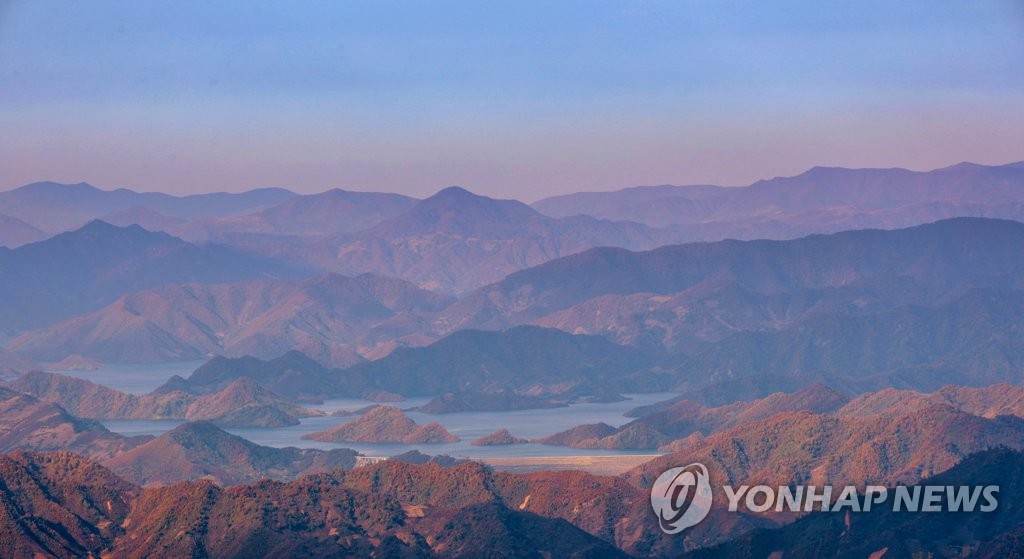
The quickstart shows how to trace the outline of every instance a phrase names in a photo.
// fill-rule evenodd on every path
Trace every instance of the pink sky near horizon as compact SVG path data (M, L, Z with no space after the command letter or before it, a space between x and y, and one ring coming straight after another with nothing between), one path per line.
M291 6L247 2L150 4L108 0L86 3L42 0L0 6L0 190L42 180L181 194L278 186L306 194L336 188L425 196L454 184L484 195L532 201L552 195L656 184L746 185L763 178L797 175L812 166L938 168L964 161L994 165L1024 160L1024 9L1010 0L986 0L977 3L867 0L835 9L809 0L785 0L781 6L691 2L601 3L574 2L497 4L486 7L449 2L429 11L398 2Z

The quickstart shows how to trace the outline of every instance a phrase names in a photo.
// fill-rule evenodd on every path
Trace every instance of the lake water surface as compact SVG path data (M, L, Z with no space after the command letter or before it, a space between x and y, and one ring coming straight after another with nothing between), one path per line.
M631 421L623 414L635 407L650 404L676 397L675 393L626 394L628 400L611 403L582 403L560 408L498 412L479 411L434 415L411 411L407 412L410 418L421 424L436 420L462 441L454 443L432 444L368 443L326 443L301 439L302 435L331 428L348 421L353 417L324 417L302 418L300 425L276 428L235 428L226 430L262 445L275 447L334 448L351 448L369 456L391 456L415 449L425 453L477 458L516 456L539 456L649 454L653 451L629 451L594 449L580 449L534 444L483 447L471 446L470 441L505 427L515 436L531 439L547 436L580 424L603 422L616 427ZM186 377L203 362L183 362L170 364L142 365L111 365L96 371L79 371L66 373L120 390L137 394L149 392L162 384L174 373ZM179 421L114 420L102 422L112 431L127 435L161 434L183 423ZM356 410L372 403L363 399L331 399L320 405L308 406L330 412L341 410ZM431 398L411 398L394 404L405 410L427 403Z

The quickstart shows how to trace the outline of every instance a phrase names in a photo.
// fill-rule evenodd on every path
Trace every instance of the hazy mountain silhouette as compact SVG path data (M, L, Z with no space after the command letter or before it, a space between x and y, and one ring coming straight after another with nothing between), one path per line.
M94 220L80 229L11 250L0 248L0 291L6 302L0 309L0 332L9 332L42 326L110 303L124 294L162 285L187 282L216 283L263 277L299 277L306 274L294 267L218 245L194 245L165 234L147 231L137 226L122 228Z
M77 228L94 219L140 206L169 217L191 219L236 214L278 204L297 195L284 189L272 188L258 189L240 193L219 193L199 194L180 197L157 192L141 193L126 189L102 190L86 183L66 184L51 182L38 182L0 193L0 206L5 214L18 218L42 230L56 233Z
M458 293L498 280L509 273L596 246L612 245L633 248L650 248L677 239L672 233L633 223L606 221L584 216L560 219L550 218L515 200L499 200L477 195L458 187L449 187L424 200L418 202L407 211L359 233L336 236L301 249L301 261L346 274L368 272L399 277L427 289Z
M0 214L0 247L15 248L23 245L42 240L47 237L46 233L19 219L5 215Z
M192 284L164 286L123 296L107 307L38 331L27 333L9 342L8 349L53 362L73 353L107 362L145 362L204 358L216 354L273 358L295 348L322 362L336 366L349 366L380 351L385 353L407 336L421 340L429 316L452 302L451 298L422 290L402 280L366 274L352 278L329 274L303 280L260 280L214 285Z
M182 226L171 226L168 231L189 241L208 240L231 242L243 235L320 236L341 233L350 233L366 229L398 215L412 207L417 201L413 198L396 194L368 192L356 192L333 189L318 194L300 195L255 213L198 220Z
M584 214L606 219L633 221L659 227L677 226L692 240L715 240L725 238L789 238L813 233L872 227L889 228L902 227L958 216L1024 219L1024 167L1019 163L997 166L963 163L926 172L915 172L904 169L858 169L816 167L796 176L760 180L746 187L677 186L637 187L611 192L590 192L556 196L536 202L532 207L546 214L556 217Z

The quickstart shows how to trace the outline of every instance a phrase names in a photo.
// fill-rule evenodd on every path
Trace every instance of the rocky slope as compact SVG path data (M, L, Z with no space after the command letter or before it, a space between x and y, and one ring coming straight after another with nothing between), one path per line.
M0 480L4 488L0 498L0 555L11 558L55 557L70 558L98 556L109 548L116 537L124 534L123 523L140 490L103 467L70 453L35 453L19 451L8 455L0 455Z

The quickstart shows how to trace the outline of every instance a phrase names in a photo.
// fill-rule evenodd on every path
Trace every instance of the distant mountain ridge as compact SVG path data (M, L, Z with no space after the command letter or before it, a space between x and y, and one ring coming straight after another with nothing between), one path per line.
M166 216L189 219L232 214L278 204L296 196L293 192L277 188L256 189L241 193L216 193L189 195L180 197L157 192L141 193L126 189L102 190L86 183L66 184L51 182L37 182L0 193L0 206L6 214L20 219L40 229L54 233L75 229L94 219L136 207L143 207Z
M723 238L785 238L848 229L873 227L894 228L959 216L1024 218L1024 167L1017 163L993 166L963 163L925 172L916 172L903 169L854 169L831 167L815 167L797 176L759 180L746 187L680 186L637 187L611 192L588 192L551 197L532 204L538 211L556 217L584 214L607 219L632 221L658 227L682 226L692 240L715 240Z
M778 390L792 391L818 380L854 393L895 384L929 391L943 384L977 384L1017 381L1024 372L1024 342L1012 326L1024 318L1024 262L1017 255L1024 252L1024 224L1005 220L958 218L896 231L865 230L807 237L791 241L727 241L668 246L642 253L601 247L513 274L462 299L444 310L437 322L451 331L467 328L500 329L519 324L536 324L581 334L598 335L653 352L670 351L679 380L710 403L726 403L738 398L756 398Z
M813 235L790 241L725 241L664 246L650 251L634 252L619 248L597 248L517 272L496 283L477 290L445 311L450 328L475 327L494 327L531 321L602 295L620 296L638 293L669 295L713 282L730 282L755 293L771 295L797 289L842 289L884 281L909 290L926 288L923 297L941 295L961 285L1019 288L1024 280L1024 262L1014 256L1024 248L1024 224L1015 221L974 218L956 218L894 231L860 230L824 235ZM590 278L585 283L569 278Z
M548 217L515 200L499 200L477 195L459 187L449 187L417 203L405 212L358 233L334 236L298 250L297 261L345 274L374 273L399 277L427 289L458 294L500 279L511 272L597 246L611 245L632 248L650 248L679 239L674 233L628 222L614 222L583 216L556 219Z
M70 353L94 358L102 362L149 362L179 359L202 359L212 355L276 357L290 350L300 350L319 361L336 366L348 366L388 349L408 335L415 341L422 338L428 316L450 304L453 299L420 289L402 280L366 274L351 278L330 273L303 280L256 280L227 284L198 284L168 285L123 296L111 305L44 330L27 333L9 342L8 349L54 362Z
M172 286L125 297L115 305L15 339L6 348L40 359L57 360L70 353L102 359L166 359L168 355L256 354L266 359L298 348L331 365L355 367L326 381L321 371L284 389L316 398L328 393L359 395L381 390L439 396L448 392L526 390L522 384L480 381L492 373L471 373L497 354L477 348L492 332L536 325L585 336L565 338L575 342L597 336L610 343L588 342L597 353L622 355L620 375L635 389L687 388L709 405L762 397L773 391L793 391L818 381L853 394L894 385L930 391L944 384L1016 382L1024 377L1024 340L1015 326L1024 316L1024 224L1006 220L959 218L895 231L862 230L783 241L728 241L665 246L645 253L601 247L512 274L457 301L416 288L403 281L364 275L354 278L326 276L296 282L262 281L216 286ZM437 362L434 369L451 371L464 385L438 383L417 362L455 340L465 343L463 363ZM574 374L572 382L594 394L624 390L607 379ZM579 369L555 353L543 367L562 382L571 380L558 372ZM536 378L534 396L550 397L551 379ZM553 349L553 332L526 342ZM421 355L417 346L441 344ZM514 360L511 353L500 358L505 367ZM377 359L388 358L360 365L362 357Z
M230 242L244 235L302 236L314 237L342 233L350 233L366 229L406 211L416 203L416 199L397 194L347 191L339 189L332 189L318 194L300 195L255 213L217 217L169 226L168 231L187 240Z
M672 243L757 238L787 239L851 229L906 227L959 216L1024 220L1024 166L1017 164L990 166L965 163L922 173L899 169L856 169L815 167L796 176L760 180L746 187L636 187L608 193L589 192L552 197L529 206L510 200L492 200L452 186L421 202L398 194L333 190L304 196L280 189L260 189L238 194L218 193L179 197L125 190L103 191L86 184L36 183L0 194L0 209L36 229L54 233L78 227L91 219L106 218L121 225L138 224L195 242L220 242L278 258L291 254L297 262L348 275L369 272L400 277L427 289L462 294L521 269L597 246L616 246L636 250ZM13 236L35 241L30 229Z
M644 375L657 363L657 357L632 348L617 345L598 337L574 335L552 329L524 326L503 331L460 331L424 347L402 347L383 358L342 369L325 367L300 352L293 351L273 360L263 360L250 357L232 358L216 357L200 367L187 379L175 376L156 392L164 393L179 390L194 394L207 394L218 391L238 378L250 377L275 392L294 400L315 400L333 397L366 397L385 391L406 396L434 396L455 392L471 401L505 404L505 395L519 396L538 407L551 407L550 396L566 398L603 393L612 390L665 388L658 383L667 382L655 375ZM476 394L485 395L479 400L473 399Z
M0 248L0 291L8 303L0 307L0 332L6 333L38 327L107 305L124 294L168 284L189 282L218 283L263 277L294 278L308 275L307 271L220 245L194 245L161 232L149 232L138 226L121 228L99 221L93 221L79 229L11 250Z

